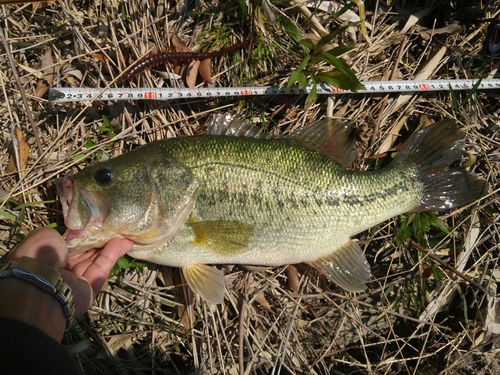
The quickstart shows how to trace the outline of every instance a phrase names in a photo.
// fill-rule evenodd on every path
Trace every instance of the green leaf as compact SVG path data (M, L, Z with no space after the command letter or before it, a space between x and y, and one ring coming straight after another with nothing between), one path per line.
M325 52L320 52L317 56L323 60L323 61L327 62L339 70L347 74L353 76L351 77L357 80L357 78L350 68L350 66L340 59L333 55L329 53Z
M420 303L423 308L426 304L426 293L428 288L428 284L427 280L423 280L422 284L422 288L420 291Z
M299 44L304 47L306 47L304 48L310 50L314 49L314 44L311 39L306 38L301 40L300 39Z
M1 216L11 221L15 222L18 218L16 216L9 213L3 210L0 210L0 216Z
M28 207L42 205L50 203L55 203L55 200L43 200L45 201L40 201L30 202L24 203L13 208L15 211Z
M248 8L245 0L238 0L238 3L241 9L243 14L246 15L248 12Z
M355 91L360 89L364 87L363 86L351 69L347 64L338 58L328 53L323 52L318 55L318 57L329 63L333 66L339 71L345 74L345 78L342 81L343 87L339 88Z
M306 56L299 67L293 71L292 72L289 79L287 87L289 88L295 84L295 82L299 82L299 86L302 79L302 83L304 79L304 78L300 76L304 76L306 75L302 72L310 60L310 56ZM306 77L306 81L307 83L307 79Z
M110 271L110 276L117 276L117 277L122 275L124 271L128 270L133 269L140 271L146 266L146 263L134 259L127 255L125 255L117 260L117 261Z
M120 16L123 22L126 22L127 20L127 12L125 4L122 3L120 7Z
M414 236L416 237L417 241L421 246L426 247L427 245L425 238L425 233L430 229L430 225L426 215L422 215L421 213L413 213L412 230Z
M276 19L283 27L285 31L295 42L299 43L303 38L302 34L301 32L293 22L287 18L281 15L277 15Z
M483 78L479 78L477 82L474 84L473 88L469 91L464 99L463 98L462 105L465 105L468 101L477 91L477 89L481 83Z
M353 1L351 1L343 6L341 9L334 13L332 13L332 17L335 19L339 18L339 17L352 8L356 5Z
M102 118L102 120L104 124L108 129L112 128L111 122L107 116L103 115Z
M347 46L341 45L331 49L326 52L327 53L336 57L341 55L352 50L354 48Z
M316 75L318 79L331 85L338 88L345 90L355 91L358 89L362 88L362 86L357 79L353 80L351 76L342 72L321 72Z
M306 99L305 106L307 108L308 108L316 101L317 97L317 84L315 81L314 83L311 90Z
M436 267L434 267L433 270L433 274L436 281L437 286L438 288L441 287L442 283L442 279L444 276L444 274L440 268Z
M400 246L410 237L411 233L411 229L406 225L403 225L399 227L397 234L395 238L396 246Z
M348 27L357 25L359 22L355 23L350 23L342 27L336 28L336 29L320 39L316 45L315 49L312 53L316 54L320 52L322 47L329 43L339 35L343 33Z
M306 75L302 72L299 76L298 79L298 83L300 88L308 86L308 80Z
M108 135L111 139L115 135L111 128L110 128L106 126L98 126L97 129L103 133Z
M441 232L447 234L449 233L449 229L445 226L442 220L433 212L426 212L430 225Z
M460 105L457 96L455 92L451 86L451 84L449 85L450 95L452 99L453 107L454 111L458 112L460 109Z
M95 146L95 142L90 138L87 138L85 145L85 148L89 149L90 148L91 148Z

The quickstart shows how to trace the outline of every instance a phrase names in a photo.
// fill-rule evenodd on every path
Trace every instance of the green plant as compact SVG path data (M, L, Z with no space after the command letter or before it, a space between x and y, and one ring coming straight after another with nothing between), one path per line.
M130 270L140 272L146 267L146 263L133 258L127 255L125 255L117 260L117 261L113 267L110 272L110 276L114 276L122 278L125 271Z
M117 133L118 133L122 130L122 125L119 123L115 125L113 125L109 119L104 115L103 115L102 119L104 125L100 126L97 127L97 129L110 138L110 139L116 137Z
M110 139L115 138L117 134L121 131L122 127L120 123L113 125L107 117L103 115L103 125L96 127L100 132ZM100 146L100 150L94 153L93 152L92 161L104 161L110 158L106 153L102 151L113 147L113 143L110 143ZM84 145L85 149L91 149L95 147L99 144L92 137L87 137ZM78 160L86 158L88 154L87 152L81 152L72 156L72 160Z
M315 42L308 38L304 38L301 32L293 22L282 16L278 16L277 19L282 25L286 33L302 48L303 54L303 58L298 68L293 70L288 81L288 89L296 84L301 88L309 85L310 80L312 83L312 88L306 100L306 105L311 105L317 99L317 88L318 82L324 82L340 89L354 91L362 88L362 85L347 63L341 60L339 56L351 50L353 48L342 45L324 51L324 48L350 25L339 28ZM334 71L320 71L318 66L322 63L326 63L334 67Z
M9 227L9 231L8 244L13 246L23 240L25 236L21 233L19 231L26 217L26 209L30 207L43 205L52 203L56 202L53 200L49 200L30 202L19 204L18 203L17 199L13 197L5 202L4 206L0 210L0 216L12 222L11 226ZM51 223L45 227L52 228L57 227L57 223Z
M435 212L415 212L408 214L404 214L399 217L399 228L395 239L396 241L396 245L399 246L412 236L414 236L417 241L421 246L426 248L435 241L438 241L449 233L448 229L437 215ZM432 228L433 230L432 236L427 243L426 235Z

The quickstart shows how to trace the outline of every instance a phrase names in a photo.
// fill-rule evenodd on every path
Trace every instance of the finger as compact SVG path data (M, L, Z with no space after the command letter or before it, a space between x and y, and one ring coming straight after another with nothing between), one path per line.
M101 288L104 282L107 278L111 269L118 259L129 251L130 251L133 245L132 241L121 239L111 239L100 252L96 253L96 257L93 261L83 273L82 276L87 279L95 292L97 294Z
M9 253L8 258L10 260L18 259L23 256L26 256L34 258L54 268L62 268L66 263L68 251L65 241L59 233L53 229L45 228L38 228L33 231Z

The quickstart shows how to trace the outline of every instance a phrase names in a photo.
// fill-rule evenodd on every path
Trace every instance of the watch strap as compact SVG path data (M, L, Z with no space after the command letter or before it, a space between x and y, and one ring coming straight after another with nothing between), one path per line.
M61 304L66 321L66 329L68 329L74 316L75 306L73 294L71 289L63 280L60 273L55 269L33 258L23 256L17 260L6 262L0 269L0 278L13 276L32 283L36 286L44 291L49 293L55 297Z

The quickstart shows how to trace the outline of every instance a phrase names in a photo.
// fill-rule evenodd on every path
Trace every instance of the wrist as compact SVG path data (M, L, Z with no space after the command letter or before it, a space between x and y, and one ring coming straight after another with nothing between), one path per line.
M36 259L25 256L5 263L0 269L0 282L7 280L7 284L0 284L1 297L0 301L4 306L0 310L9 317L18 318L36 325L58 340L62 338L65 329L68 328L75 311L74 299L71 288L63 281L59 271ZM54 319L59 320L62 313L65 323L64 329L61 333L58 325ZM54 308L58 310L54 315Z
M66 321L64 313L58 300L51 294L42 290L28 281L23 280L16 277L8 277L6 278L0 278L0 316L14 318L36 326L44 331L58 341L61 341L66 327Z

